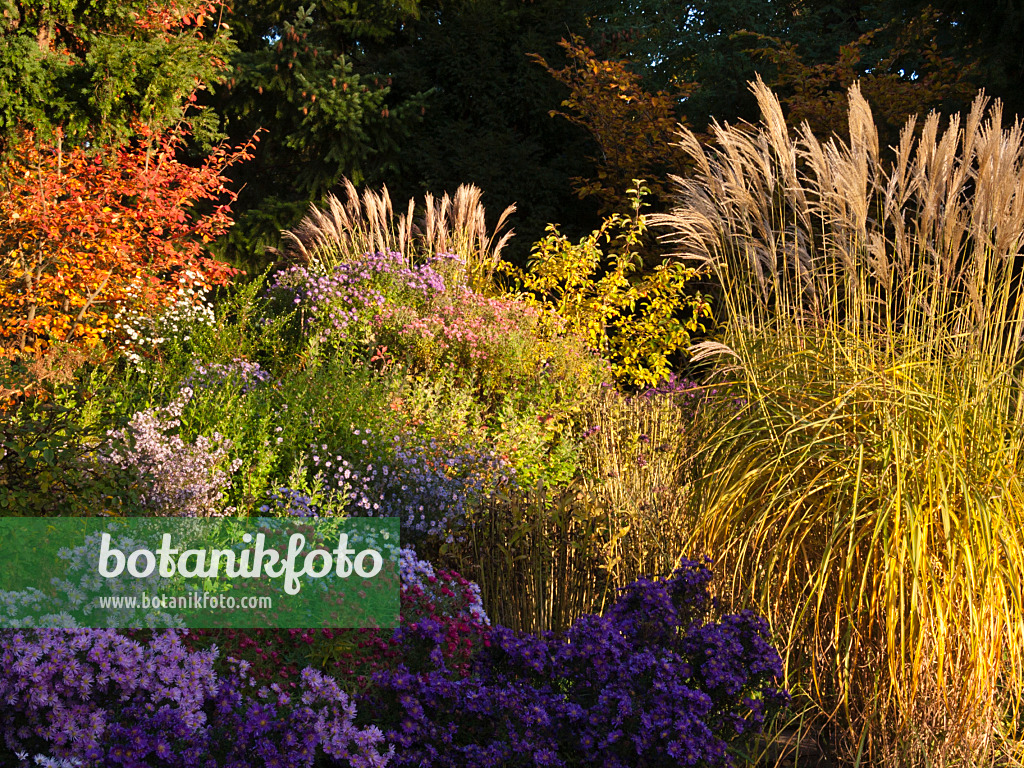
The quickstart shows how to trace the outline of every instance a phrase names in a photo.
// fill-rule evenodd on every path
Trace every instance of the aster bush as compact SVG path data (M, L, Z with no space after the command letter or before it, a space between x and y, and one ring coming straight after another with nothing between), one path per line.
M456 766L707 766L732 764L737 750L756 736L767 719L787 698L777 685L782 673L780 657L770 643L766 623L749 612L710 621L709 570L688 560L666 580L639 580L628 587L605 615L585 615L565 633L519 634L498 627L492 631L469 676L454 675L439 652L432 655L433 668L423 673L403 667L376 675L374 687L363 695L360 712L382 727L396 746L395 765ZM426 626L425 635L438 637Z
M215 432L211 437L199 436L191 444L174 432L180 425L180 415L192 396L192 390L186 387L168 406L135 413L126 429L110 431L111 449L99 452L96 459L100 464L139 472L145 485L141 498L142 505L151 513L184 516L201 516L220 512L224 489L231 483L231 474L239 468L241 460L228 458L232 445L230 441Z
M448 292L449 288L442 274L446 263L458 258L448 254L435 255L422 264L410 266L404 256L397 252L366 253L357 259L336 264L326 269L296 265L274 274L266 291L277 311L296 310L296 319L302 331L319 339L337 344L365 344L370 338L369 323L382 306L390 304L418 307L428 305Z
M384 307L373 320L377 341L412 370L430 375L447 370L489 402L500 402L507 398L552 402L567 401L600 378L601 366L579 337L566 333L556 317L523 302L464 291L449 303L439 303L425 311L399 306Z
M334 680L311 669L302 672L297 689L287 693L278 686L260 687L250 678L246 661L231 665L229 673L215 670L216 649L188 651L175 631L154 633L148 640L135 640L113 630L43 630L0 632L0 718L0 737L6 753L24 763L35 755L102 766L171 766L213 768L268 766L312 766L318 753L360 768L387 765L389 755L379 728L354 726L355 705Z
M268 384L273 379L269 372L261 368L259 363L236 357L227 362L204 364L199 360L192 360L192 373L181 382L181 389L188 388L194 390L211 389L223 386L236 390L241 394L247 394L257 387Z
M390 440L371 429L353 427L348 430L352 438L345 453L335 453L327 443L311 446L308 452L309 466L302 459L288 484L268 490L266 503L260 507L261 514L312 516L344 512L350 515L399 518L405 539L418 539L427 536L451 539L465 524L467 514L475 503L514 481L514 470L491 450L475 444L447 444L434 440L420 440L413 436L395 436Z
M434 254L421 263L412 265L398 252L376 252L357 257L326 267L296 265L273 275L267 290L277 312L295 309L295 321L305 336L332 349L360 353L364 359L431 376L445 371L489 401L509 396L567 400L580 391L580 385L600 375L598 361L588 353L581 339L568 333L555 315L519 301L488 297L466 287L463 258L447 253Z
M193 333L200 328L209 329L215 325L215 312L213 304L200 275L188 269L177 277L178 284L158 313L145 312L137 307L120 309L115 315L112 339L130 365L142 373L152 372L151 358L163 345L189 343ZM142 289L130 287L127 291L127 299L137 301Z
M419 557L411 547L404 547L399 555L401 623L395 630L366 629L194 630L183 640L188 647L198 650L216 644L227 655L250 662L249 674L261 685L277 684L286 692L296 689L304 668L310 666L334 677L349 691L364 691L370 688L373 674L386 670L395 670L400 663L409 669L426 671L432 667L431 653L440 651L447 669L464 676L469 673L471 659L484 642L491 623L484 609L479 587L453 571L437 568Z

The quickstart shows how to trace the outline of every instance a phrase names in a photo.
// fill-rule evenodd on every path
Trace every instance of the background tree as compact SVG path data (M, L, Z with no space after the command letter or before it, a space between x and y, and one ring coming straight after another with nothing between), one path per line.
M927 7L916 17L895 19L840 46L838 58L833 61L809 62L795 43L776 38L756 36L755 56L774 65L774 87L786 109L788 122L795 126L807 121L818 136L843 135L848 131L846 90L857 81L873 109L883 148L897 145L900 131L909 115L926 113L934 109L949 112L958 111L970 102L977 90L975 75L978 68L977 61L947 55L942 42L941 15Z
M601 61L579 35L573 35L571 41L560 41L570 60L567 66L556 70L539 54L530 55L551 75L570 89L569 97L561 103L562 110L552 110L550 114L560 116L587 130L597 145L598 153L590 158L595 167L589 178L573 177L573 183L580 197L596 197L602 214L625 211L630 207L629 192L638 176L651 180L648 186L656 206L662 204L667 196L667 173L681 171L685 155L675 144L680 117L677 112L677 102L689 93L689 86L673 92L659 91L651 95L642 87L640 76L623 61Z
M421 5L419 18L406 23L393 39L367 46L367 65L390 76L396 101L425 93L420 118L410 125L390 164L379 166L371 181L387 183L397 200L454 190L461 183L473 183L483 189L486 208L493 216L514 202L518 208L512 223L517 233L504 252L506 258L524 265L532 244L542 237L547 223L560 222L573 237L581 236L597 225L596 204L577 198L570 178L589 174L588 156L598 153L586 130L550 115L570 93L567 88L550 77L528 54L540 54L557 67L566 61L558 40L587 26L583 4L575 0L537 0L527 3L510 0L429 0Z
M232 48L227 27L222 22L223 6L210 0L174 0L170 3L147 0L0 0L0 148L8 148L24 128L41 138L58 135L73 143L89 140L93 145L121 143L133 136L139 123L158 133L178 122L198 91L209 87L224 75ZM214 115L193 115L193 129L208 146L217 133Z
M758 74L781 95L791 123L807 118L818 122L817 129L831 131L846 121L838 119L850 81L860 79L887 127L914 113L924 113L934 108L953 110L965 109L979 86L1006 100L1010 115L1023 109L1024 54L1018 40L1024 29L1024 8L1009 0L990 5L961 0L881 0L865 3L848 0L695 0L682 5L660 0L612 0L593 16L592 27L599 54L607 58L628 58L648 89L667 88L673 83L692 82L698 86L681 104L682 111L696 129L703 129L711 118L730 121L756 118L756 105L746 86Z
M206 0L132 0L126 4L100 0L8 1L0 5L0 321L0 348L14 354L37 353L54 342L93 342L112 332L119 312L129 309L152 312L165 305L183 283L196 290L226 281L233 271L208 257L206 247L229 228L232 198L223 170L250 155L252 134L237 150L215 142L220 135L216 114L198 107L199 96L223 80L234 49L222 6ZM186 139L201 151L186 161Z
M404 136L404 126L419 114L420 100L415 92L397 99L392 95L388 75L376 72L366 61L366 46L390 39L419 13L416 1L355 4L344 2L308 3L241 0L233 6L232 27L237 47L227 88L213 95L209 101L224 118L225 131L237 143L261 128L268 130L252 162L232 170L232 177L242 190L235 208L240 218L229 239L220 245L221 253L235 262L260 262L265 246L277 244L280 230L294 226L310 206L348 177L358 184L369 174L390 166Z

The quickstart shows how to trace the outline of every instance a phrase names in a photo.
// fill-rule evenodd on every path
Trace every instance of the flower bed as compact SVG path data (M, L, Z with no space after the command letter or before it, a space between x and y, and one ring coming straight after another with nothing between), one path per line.
M676 382L616 407L645 409L642 434L624 421L614 448L606 450L598 397L608 368L556 317L511 297L497 298L467 289L462 260L445 253L415 264L394 253L373 253L325 267L293 266L240 289L173 337L144 337L127 326L120 360L84 363L72 374L44 378L38 399L8 406L0 447L0 503L13 513L55 515L108 513L129 516L397 517L402 525L400 624L394 629L111 630L22 628L0 631L0 765L237 767L264 766L728 766L786 698L779 688L780 662L762 620L747 614L720 616L707 588L712 574L689 560L663 579L622 578L610 562L627 531L599 502L579 508L568 487L619 475L629 461L648 502L662 499L650 467L620 447L633 440L646 452L652 429L676 436L688 413ZM465 556L483 542L493 544L493 567L473 572L473 578L490 579L504 557L523 563L525 546L555 549L544 530L586 530L586 536L556 544L580 553L565 565L588 593L559 633L531 634L491 623L484 605L506 597L457 574L480 563ZM71 602L84 599L83 560L72 551L55 584ZM0 597L0 608L30 605L34 621L58 611L39 589ZM598 610L594 584L623 587L611 605ZM511 578L506 587L521 590L519 606L543 597ZM4 377L31 376L31 369L3 370ZM644 524L665 531L663 519L652 517ZM479 514L495 503L509 514ZM537 488L535 504L518 504Z
M4 746L21 764L36 756L81 765L237 767L337 765L342 766L539 766L730 765L735 746L751 738L786 697L778 687L782 661L769 642L765 622L747 613L710 621L709 570L687 562L666 580L639 580L627 588L604 616L586 615L564 634L524 635L489 625L476 586L419 558L407 548L401 553L402 623L398 630L222 631L127 633L110 630L25 630L0 633L0 733Z

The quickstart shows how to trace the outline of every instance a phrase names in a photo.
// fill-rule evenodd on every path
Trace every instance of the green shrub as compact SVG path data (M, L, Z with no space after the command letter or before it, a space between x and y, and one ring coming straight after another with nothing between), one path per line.
M111 467L99 468L87 460L93 450L104 439L106 424L97 416L96 399L106 384L107 377L94 351L88 354L74 348L55 345L38 358L15 361L0 361L0 514L7 516L133 514L140 513L137 473Z

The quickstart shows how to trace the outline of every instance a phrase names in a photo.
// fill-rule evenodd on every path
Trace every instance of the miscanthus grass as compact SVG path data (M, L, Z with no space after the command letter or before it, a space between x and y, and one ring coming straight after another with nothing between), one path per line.
M1019 299L1024 223L1024 145L1021 122L1005 128L1001 107L980 95L968 114L908 121L898 146L883 156L869 106L855 85L849 92L849 138L821 140L806 128L788 131L777 98L760 81L753 86L763 114L759 125L716 126L706 147L684 129L680 143L696 164L693 176L677 180L678 205L659 219L683 257L709 265L721 286L723 326L720 343L696 351L713 356L747 404L737 417L704 420L706 433L695 463L692 546L717 556L733 575L727 598L758 605L785 639L788 686L801 692L838 755L854 763L887 765L1020 764L1023 726L1020 709L1024 664L1024 487L1021 482L1024 401L1020 384L1024 304Z

